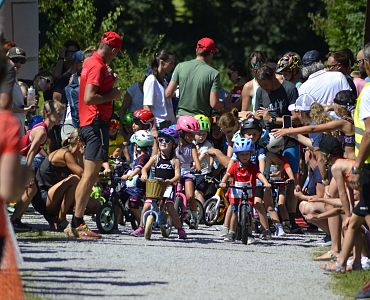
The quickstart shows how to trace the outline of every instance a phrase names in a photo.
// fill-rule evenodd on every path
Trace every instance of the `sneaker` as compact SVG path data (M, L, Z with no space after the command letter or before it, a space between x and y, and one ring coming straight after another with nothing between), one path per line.
M67 220L62 220L64 221L57 221L56 224L56 231L60 232L64 232L64 230L68 227L69 223Z
M198 229L198 223L199 225L198 218L198 217L196 213L193 214L192 212L191 217L189 224L189 228L192 229Z
M64 232L67 236L72 238L72 237L76 238L78 236L75 233L74 228L73 230L72 226L70 222L64 230Z
M304 234L304 232L297 224L293 224L291 227L290 232L292 234Z
M282 224L283 229L285 233L290 233L291 226L289 221L283 221Z
M317 242L317 244L315 245L319 246L324 247L333 245L332 244L331 239L329 235L326 235L321 241Z
M70 237L74 237L84 239L101 239L102 236L90 230L88 226L86 224L82 224L80 225L76 228L74 228L69 224L65 230L64 232Z
M144 228L139 226L136 230L131 233L130 235L136 237L143 237L144 235Z
M255 238L252 236L248 236L247 246L248 245L255 244L256 242Z
M179 228L178 231L178 238L181 239L186 239L187 237L185 230L183 228Z
M225 242L233 242L235 241L235 237L236 237L235 233L231 232L229 232L224 239Z
M286 232L284 230L282 225L281 224L277 224L276 227L275 236L285 236L286 234Z
M13 228L15 232L25 232L30 231L32 230L32 226L29 225L22 222L21 220L17 219L18 220L11 221Z
M264 230L260 235L260 239L263 240L270 240L272 238L270 230Z
M225 226L222 226L221 230L219 231L221 231L220 234L221 237L226 237L228 234L229 230L230 229Z

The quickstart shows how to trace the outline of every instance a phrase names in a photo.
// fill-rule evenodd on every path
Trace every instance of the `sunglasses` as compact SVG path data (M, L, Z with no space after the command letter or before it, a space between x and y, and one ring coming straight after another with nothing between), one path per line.
M44 80L45 80L47 84L53 84L52 80L50 78L42 76L39 77Z
M158 142L164 144L168 144L172 142L173 141L169 138L162 137L158 138Z
M26 60L23 58L12 58L11 61L12 59L13 63L18 64L25 64Z

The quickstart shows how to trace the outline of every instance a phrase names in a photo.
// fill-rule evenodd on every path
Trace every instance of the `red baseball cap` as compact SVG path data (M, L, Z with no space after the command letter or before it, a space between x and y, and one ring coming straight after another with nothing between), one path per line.
M197 46L196 50L199 51L204 50L212 52L212 53L217 52L220 50L217 48L216 47L214 40L210 38L206 37L201 39L197 42Z
M122 38L115 32L106 32L102 35L101 40L101 42L114 48L122 49Z

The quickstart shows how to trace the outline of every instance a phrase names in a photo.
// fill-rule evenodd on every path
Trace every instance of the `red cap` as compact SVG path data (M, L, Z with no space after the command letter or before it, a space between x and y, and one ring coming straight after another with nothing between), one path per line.
M196 50L199 51L203 50L213 52L211 53L218 52L218 48L216 48L214 40L210 38L206 37L201 39L197 42L197 46Z
M114 48L122 49L122 38L115 32L106 32L102 35L101 42Z

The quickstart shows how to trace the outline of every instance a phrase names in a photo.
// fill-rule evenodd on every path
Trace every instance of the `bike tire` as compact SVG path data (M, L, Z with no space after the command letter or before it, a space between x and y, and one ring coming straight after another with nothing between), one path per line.
M108 203L107 203L100 206L96 214L96 223L100 233L104 234L108 234L112 232L117 225L117 220L115 216L113 207Z
M216 206L218 199L214 198L209 198L211 199L206 200L204 207L204 223L208 226L212 226L216 224L219 219L220 211L220 209L216 207Z
M178 196L176 196L174 204L174 208L175 210L179 216L181 226L182 226L184 221L183 218L183 201L182 197Z
M153 225L154 221L154 217L153 215L149 215L146 220L145 222L145 226L144 237L146 240L150 240L152 233Z
M160 229L161 233L164 238L169 238L170 235L172 230L172 220L170 216L166 214L165 213L166 222L165 226L161 226Z
M204 208L202 202L197 199L195 199L196 201L198 217L198 223L203 223L204 219Z
M247 206L245 205L239 204L241 205L240 212L240 226L241 240L243 244L247 244L248 240L248 215Z

